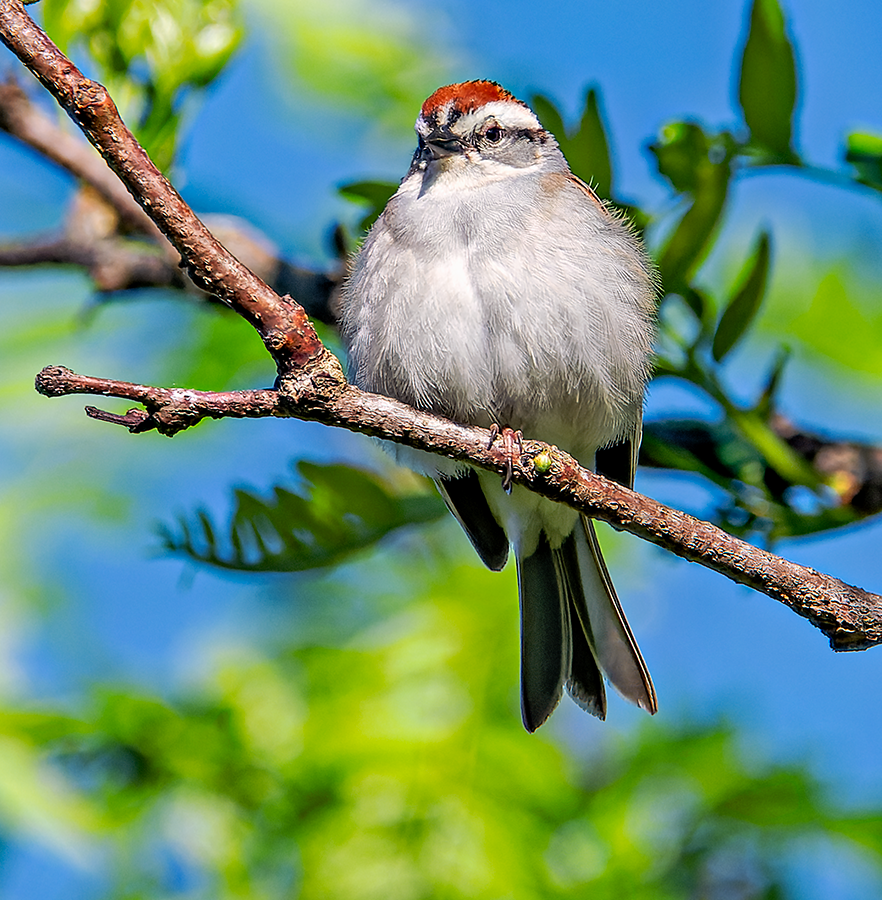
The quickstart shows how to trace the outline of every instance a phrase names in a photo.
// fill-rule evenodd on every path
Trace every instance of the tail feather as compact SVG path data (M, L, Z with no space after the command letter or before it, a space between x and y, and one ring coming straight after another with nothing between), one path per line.
M545 721L559 702L564 684L575 702L584 710L603 719L607 713L603 674L624 697L651 713L657 710L656 694L647 668L623 612L605 565L591 520L583 519L559 548L551 548L544 533L532 556L517 559L521 615L521 702L524 725L531 733Z
M602 556L593 525L590 519L581 516L581 525L577 526L567 543L572 541L578 561L581 590L574 590L572 595L578 617L582 624L589 644L597 662L615 688L626 698L653 715L657 710L657 698L649 672L623 611Z
M560 565L543 534L536 549L530 556L518 559L518 575L521 623L521 704L524 726L530 732L535 731L550 715L561 699L564 680L570 676L572 645L570 629L570 617L566 586Z
M603 678L576 611L575 604L568 599L568 606L570 617L570 631L572 643L571 669L566 682L567 692L580 708L602 720L606 718L606 695Z

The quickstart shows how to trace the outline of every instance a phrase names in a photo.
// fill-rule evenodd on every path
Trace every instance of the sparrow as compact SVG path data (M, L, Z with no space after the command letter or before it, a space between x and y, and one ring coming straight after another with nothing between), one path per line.
M557 142L527 105L493 81L477 80L440 87L424 102L416 122L417 146L409 170L361 246L342 289L340 327L355 385L466 424L524 434L560 447L591 468L600 449L622 483L632 486L641 434L644 391L650 373L657 293L654 269L629 223L603 203L588 185L572 174ZM602 719L606 713L605 677L624 697L653 714L657 708L655 688L608 574L591 519L519 486L502 485L498 475L422 451L397 446L393 451L401 463L430 476L483 562L492 570L503 569L512 547L517 564L521 643L521 709L524 727L533 733L557 707L564 687L579 706Z

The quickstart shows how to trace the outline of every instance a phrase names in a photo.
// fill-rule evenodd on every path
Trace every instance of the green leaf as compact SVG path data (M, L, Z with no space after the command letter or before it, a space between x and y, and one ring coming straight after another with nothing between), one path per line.
M748 274L722 314L713 339L712 352L715 361L720 362L744 335L758 313L766 287L768 275L770 251L770 240L768 232L763 232L754 251Z
M682 217L661 253L659 266L665 291L686 292L689 287L688 280L704 259L712 246L715 231L724 210L728 193L729 175L728 171L717 170L709 172L704 185Z
M777 394L783 377L784 370L792 355L792 349L787 345L779 347L767 378L766 383L754 407L755 411L767 419L773 415L776 409Z
M847 141L845 159L854 167L858 180L882 192L882 136L870 133L854 132L848 136Z
M297 468L303 482L298 493L276 486L271 497L265 498L244 490L235 491L236 508L228 525L220 527L203 510L179 522L177 531L162 529L165 549L223 568L241 571L291 572L332 566L373 545L392 531L410 524L430 521L444 515L444 504L433 494L401 494L374 474L343 465L320 465L301 461Z
M372 181L362 181L341 185L338 190L340 194L348 199L359 201L366 201L375 206L384 206L397 189L397 185L390 182Z
M693 286L685 286L678 295L695 316L700 323L704 318L709 306L709 299L705 292Z
M657 141L649 145L649 150L654 154L659 173L669 181L674 190L680 193L694 194L699 188L700 182L699 170L709 156L711 139L698 123L687 121L674 121L663 126Z
M739 88L739 99L753 143L771 156L774 161L795 161L796 156L792 148L793 118L797 95L797 78L794 51L786 32L784 17L777 0L754 0L750 18L750 28L743 52Z
M361 231L367 231L382 212L389 200L397 190L398 185L390 182L372 181L362 181L342 185L338 188L338 192L347 199L367 205L368 210L358 226Z
M590 183L600 196L607 198L612 197L613 185L613 173L606 128L600 105L598 90L592 88L587 91L584 107L578 130L567 138L564 151L571 168L574 173Z
M732 159L737 146L728 131L715 135L706 133L696 122L678 121L665 125L658 139L649 148L656 158L659 173L668 180L675 190L689 196L691 201L660 253L659 264L666 292L684 293L689 291L689 277L700 264L711 246L716 228L725 207L732 170Z

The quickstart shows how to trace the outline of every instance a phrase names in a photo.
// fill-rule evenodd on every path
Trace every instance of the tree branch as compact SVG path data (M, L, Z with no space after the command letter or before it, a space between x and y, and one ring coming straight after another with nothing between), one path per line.
M4 267L49 264L74 265L86 269L98 291L111 292L143 287L183 286L183 278L177 266L171 265L165 257L150 249L149 245L138 246L133 242L117 238L102 239L91 237L81 240L71 235L0 247L0 266Z
M302 308L287 297L280 297L221 247L155 167L121 121L105 89L83 77L29 18L19 0L0 0L0 37L34 73L76 121L135 198L181 254L195 282L228 303L257 329L278 366L277 390L216 393L156 388L78 375L62 367L45 368L37 378L37 389L49 397L81 392L139 401L147 408L118 415L90 409L91 416L124 425L135 432L155 429L169 436L206 418L288 416L323 422L469 462L502 474L506 455L485 429L463 426L384 397L368 394L346 383L337 360L320 343ZM524 441L524 453L514 466L514 482L628 531L778 599L822 629L835 649L863 649L882 642L882 598L747 544L713 526L651 500L584 469L571 456L537 441Z
M130 410L124 417L87 407L87 414L92 418L124 425L135 434L155 429L166 436L172 436L206 418L247 417L288 416L282 396L276 390L248 390L224 392L207 392L188 389L167 389L80 375L62 366L48 366L39 373L35 381L36 390L45 396L56 397L71 394L86 394L116 397L140 403L146 407L146 411Z
M79 138L59 128L53 120L32 103L26 94L14 80L10 79L0 84L0 128L93 187L116 212L122 222L131 230L153 237L159 237L158 229L152 219L139 207L120 180L110 171L104 161Z
M513 481L653 543L777 599L821 629L835 650L863 650L882 642L882 598L833 577L786 560L729 535L717 527L641 495L584 468L570 455L539 441L527 440L514 466ZM134 433L154 428L169 436L205 418L287 416L321 422L389 440L470 463L502 474L508 460L500 442L491 442L488 429L460 425L386 397L366 393L350 385L324 393L319 382L292 404L291 398L273 390L214 393L179 389L170 390L78 375L63 367L46 367L37 378L37 390L51 397L83 392L143 402L148 412L122 417L93 416L126 425Z

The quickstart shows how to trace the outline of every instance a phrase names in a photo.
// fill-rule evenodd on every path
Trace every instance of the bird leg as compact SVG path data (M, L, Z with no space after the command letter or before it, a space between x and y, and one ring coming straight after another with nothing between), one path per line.
M488 444L488 450L492 447L497 438L501 439L503 452L505 457L505 471L502 482L502 487L507 494L511 493L515 455L517 447L518 460L523 453L523 433L519 430L513 430L508 427L500 428L497 424L493 424L490 429L490 438Z

